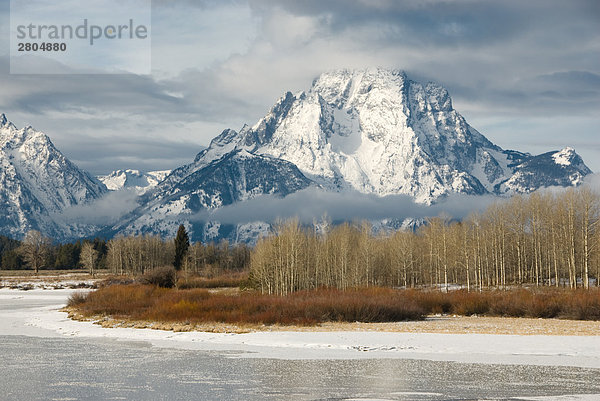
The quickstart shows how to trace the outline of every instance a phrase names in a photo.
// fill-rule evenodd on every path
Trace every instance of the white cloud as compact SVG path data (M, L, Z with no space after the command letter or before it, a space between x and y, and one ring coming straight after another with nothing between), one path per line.
M88 224L95 224L104 225L116 222L120 218L137 207L137 194L132 190L124 189L119 191L109 192L101 198L95 201L85 205L78 205L66 209L60 214L52 216L57 220L67 223Z
M302 223L307 223L326 215L334 221L345 221L350 219L369 220L418 218L431 217L444 213L455 218L462 218L473 212L483 210L499 198L494 196L478 196L452 195L431 206L415 203L410 196L400 195L381 197L351 191L339 193L325 191L313 188L309 188L289 195L284 198L269 195L265 195L246 201L237 203L210 211L204 211L194 216L193 221L218 221L225 224L241 224L255 221L274 222L280 219L298 218Z

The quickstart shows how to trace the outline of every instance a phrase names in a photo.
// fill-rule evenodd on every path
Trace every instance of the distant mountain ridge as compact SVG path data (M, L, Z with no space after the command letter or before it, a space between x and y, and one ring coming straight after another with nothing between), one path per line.
M167 170L144 172L132 169L126 169L124 170L116 170L107 175L96 176L96 178L106 186L108 190L113 191L124 189L131 189L140 195L155 187L159 183L167 176L171 173L171 170Z

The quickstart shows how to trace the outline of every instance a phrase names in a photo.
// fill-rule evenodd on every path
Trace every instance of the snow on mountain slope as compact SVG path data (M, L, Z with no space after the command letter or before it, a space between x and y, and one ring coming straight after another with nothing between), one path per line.
M114 191L122 189L134 189L140 196L156 186L168 176L171 172L171 170L154 171L143 173L138 170L128 169L124 170L117 170L107 175L100 176L96 177L106 186L108 190Z
M184 221L193 226L186 216L204 209L212 209L260 195L272 193L282 196L310 185L333 191L353 190L380 196L405 194L424 204L430 204L452 193L476 195L526 193L545 186L565 186L578 184L590 171L576 153L570 148L537 156L503 149L495 145L476 130L453 108L451 99L446 89L435 83L422 84L411 80L402 71L381 69L341 70L323 74L315 80L308 92L287 93L279 99L267 115L251 127L246 124L239 132L228 128L211 141L210 146L200 152L192 163L175 170L142 199L142 204L115 231L139 232L160 231L171 235L179 222ZM240 158L254 160L253 169L229 173L224 187L219 174L223 162ZM196 238L215 232L234 238L240 233L238 228L224 228L214 222L197 228ZM207 185L213 190L206 192Z
M19 130L1 113L0 123L0 233L20 238L28 229L38 229L49 235L59 238L82 232L89 228L83 227L67 226L56 219L56 215L69 207L87 203L99 198L107 191L104 185L81 170L62 155L54 146L47 136L29 126Z
M519 179L515 176L533 156L515 151L506 151L495 145L468 124L454 108L447 90L434 83L421 84L411 80L401 71L378 69L362 70L342 70L323 74L314 81L311 90L296 94L288 93L281 98L266 116L251 127L245 126L238 132L227 129L196 157L195 167L203 166L236 149L243 149L253 154L267 155L293 163L309 178L320 186L333 190L353 189L363 193L373 193L378 195L405 194L412 196L417 202L429 204L451 193L475 194L517 192L528 192L542 186L565 185L569 179L572 186L591 171L582 163L573 167L571 173L565 175L564 165L552 160L543 160L548 163L542 168L555 173L546 174L543 180L532 177Z
M566 187L580 184L584 176L593 173L584 163L581 157L572 148L568 147L560 151L549 152L536 156L528 157L513 164L513 174L507 179L496 185L495 192L500 193L529 193L541 187L554 186L559 186Z
M176 170L154 190L141 197L142 206L114 227L109 232L117 232L125 234L142 233L153 233L165 236L171 236L181 222L185 220L190 228L191 234L195 239L209 240L218 237L225 230L232 230L233 227L223 227L217 222L207 222L193 223L188 220L192 214L246 200L265 194L286 195L308 187L311 183L292 163L266 156L254 155L242 150L229 153L206 166L190 171L189 165ZM242 230L253 231L253 227L249 225ZM177 183L174 185L170 184L171 180ZM189 174L182 174L183 170Z

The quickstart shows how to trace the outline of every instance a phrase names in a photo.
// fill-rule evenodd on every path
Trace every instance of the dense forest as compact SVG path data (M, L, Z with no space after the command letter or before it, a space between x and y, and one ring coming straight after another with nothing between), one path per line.
M97 258L96 263L97 267L101 269L106 267L106 257L107 249L105 240L97 238L92 240L78 241L74 243L58 244L53 244L51 240L46 239L44 246L40 251L41 262L40 267L46 269L76 269L82 267L80 263L80 258L83 244L90 243L97 252ZM27 260L23 246L24 241L20 241L3 236L0 236L0 268L4 270L15 270L26 269L31 267Z
M259 240L253 250L242 244L232 246L225 241L219 244L187 243L176 259L176 241L148 235L144 236L118 237L108 241L100 239L79 241L71 244L53 244L36 232L30 232L22 242L0 236L1 269L40 268L50 269L83 268L90 270L105 269L115 274L139 275L158 267L176 264L182 270L211 278L223 272L249 270L251 280L262 293L283 295L297 291L327 287L342 289L373 286L412 287L430 286L447 290L452 286L461 286L468 290L523 285L587 288L591 285L597 285L600 274L600 231L597 226L600 215L600 197L586 187L557 192L545 191L499 201L482 213L474 213L459 222L443 216L431 218L416 231L379 232L375 235L369 223L347 223L318 230L293 220L277 224L270 235Z

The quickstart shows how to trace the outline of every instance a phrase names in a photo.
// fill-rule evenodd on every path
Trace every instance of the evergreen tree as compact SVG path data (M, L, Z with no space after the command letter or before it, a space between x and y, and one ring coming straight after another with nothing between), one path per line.
M176 237L174 241L175 243L175 256L173 264L176 270L180 270L190 245L188 235L185 228L183 224L181 224L178 229Z
M24 263L19 253L19 249L21 245L20 241L4 236L0 236L0 269L4 269L6 270L10 269L15 270L23 268Z

